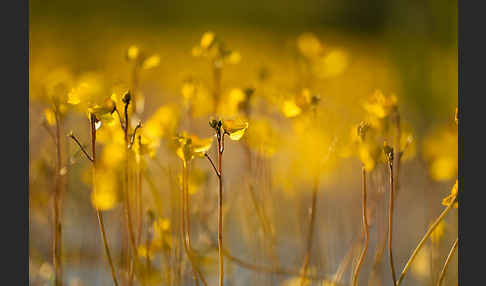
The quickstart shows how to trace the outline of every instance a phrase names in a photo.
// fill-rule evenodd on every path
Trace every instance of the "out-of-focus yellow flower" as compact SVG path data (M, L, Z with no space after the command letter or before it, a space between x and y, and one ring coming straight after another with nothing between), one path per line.
M249 147L258 153L266 157L270 157L275 154L279 145L280 137L276 129L272 125L270 121L264 118L258 118L250 121L252 128L248 129L246 139L246 141Z
M211 147L213 139L212 137L202 139L194 135L188 135L184 133L177 138L178 147L176 151L178 157L185 163L189 162L196 157L203 157L204 155Z
M364 102L363 105L364 108L369 114L378 118L383 118L389 115L393 111L396 109L397 99L395 95L385 96L381 90L376 90L373 94L369 101Z
M456 197L458 193L458 181L457 179L454 185L451 190L450 194L442 200L442 204L445 206L449 206L454 200ZM458 202L456 201L454 205L455 208L459 207L458 206Z
M449 180L457 177L458 148L457 133L450 129L446 129L438 129L429 134L424 140L423 151L424 156L429 164L429 174L434 180L441 181Z
M139 53L139 48L137 46L133 45L127 49L127 58L131 60L135 60L138 57Z
M150 69L158 66L160 62L160 57L157 55L152 55L143 61L142 66L143 69Z
M242 119L236 119L232 120L223 120L222 125L222 127L225 133L229 135L230 139L236 141L241 139L248 127L248 122Z
M170 220L166 218L158 218L157 220L153 222L153 226L154 232L160 234L169 230L171 225Z
M137 251L138 255L141 257L148 257L149 259L153 259L154 255L154 251L153 253L152 249L147 249L146 245L139 245Z
M160 62L160 58L159 55L155 54L150 56L148 56L143 52L142 52L138 46L132 45L127 49L126 54L126 59L130 61L134 61L135 63L135 67L140 67L143 69L150 69L158 66Z
M200 45L202 48L207 49L210 47L213 42L215 38L215 34L213 32L209 31L204 33L201 39Z
M106 166L109 166L114 168L120 165L123 161L125 157L125 148L124 144L120 144L117 142L110 142L103 148L102 157L101 159ZM124 134L119 134L122 135Z
M292 118L298 116L302 112L301 108L293 101L291 100L287 100L283 102L282 111L285 116L289 118Z
M118 199L117 192L116 179L116 175L113 171L105 169L101 169L96 173L95 186L95 190L91 194L91 200L93 205L96 209L105 211L113 208L116 204Z
M415 259L414 263L411 264L411 269L413 274L417 276L418 278L423 279L429 278L430 276L431 269L430 268L430 256L431 251L429 246L425 245L417 255Z
M191 167L191 172L189 173L187 185L188 191L189 194L192 195L198 192L201 187L202 186L207 182L208 178L207 172L204 171L196 167ZM182 187L183 180L182 175L182 173L178 175L179 183Z
M346 70L349 63L348 54L341 50L336 49L329 51L326 55L319 59L317 63L314 66L314 70L318 77L323 78L327 78L334 77L339 75Z
M446 224L444 220L442 220L437 226L431 234L430 238L433 243L438 243L444 235L445 233L446 228Z
M379 149L377 148L373 148L372 144L365 143L361 143L358 149L359 153L359 157L365 168L365 170L369 172L374 169L375 166L379 155Z
M283 101L282 108L282 112L286 117L291 118L296 117L304 112L316 107L320 100L319 95L313 94L311 92L308 88L303 88L300 93L294 96L289 99Z
M227 55L227 63L232 64L238 64L241 60L241 54L238 52L234 52L234 51L230 53L228 57Z
M241 56L239 52L232 51L226 48L226 47L222 40L216 36L213 32L209 31L209 32L204 33L202 37L198 46L193 47L192 52L193 57L204 57L210 59L212 63L219 67L224 63L231 64L236 64L240 62Z
M316 57L321 55L323 51L323 47L321 43L314 34L310 33L305 33L300 35L297 39L297 45L299 50L301 54L309 58L311 58Z
M52 126L56 124L56 118L55 114L53 110L49 108L46 108L44 111L44 115L46 120L48 124Z
M240 105L247 100L247 96L245 92L243 92L243 90L239 88L233 88L221 103L218 108L219 112L222 116L229 117L237 116L240 110Z
M176 127L179 117L177 110L171 106L166 105L160 107L146 122L143 127L142 132L149 140L160 140L164 136L168 134L172 134Z
M46 94L49 99L57 104L67 102L67 95L69 90L73 84L74 79L71 73L68 69L62 67L53 70L47 74L47 77L45 81L45 88Z

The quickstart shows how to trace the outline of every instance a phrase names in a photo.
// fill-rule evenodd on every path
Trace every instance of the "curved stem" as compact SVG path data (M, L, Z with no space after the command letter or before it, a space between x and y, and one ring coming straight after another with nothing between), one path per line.
M457 196L456 196L449 206L447 206L439 216L429 228L413 252L406 264L397 282L397 286L399 286L406 274L409 268L419 252L431 234L442 220L448 212L452 209L454 205L457 200Z
M458 238L456 238L445 262L440 274L439 279L437 283L437 286L440 286L442 283L443 279L444 279L447 268L451 260L451 259L455 252L457 248L458 244Z
M394 191L393 170L393 165L390 161L389 166L390 187L389 202L389 214L388 235L388 244L389 256L391 271L392 273L393 285L397 285L397 283L393 258L392 246L393 230L393 221L394 199Z
M316 206L318 186L319 182L318 180L319 178L317 173L314 179L314 185L312 195L311 217L309 225L309 231L307 239L307 243L306 254L304 259L304 263L302 272L300 285L302 286L305 284L306 278L305 278L307 271L308 265L310 260L310 256L312 247L312 242L314 233L315 221Z
M359 258L357 266L353 276L353 281L351 285L356 286L360 270L368 249L369 239L369 235L367 217L367 209L366 200L367 196L366 187L366 171L363 165L362 170L362 215L363 225L365 237L365 244L362 252Z

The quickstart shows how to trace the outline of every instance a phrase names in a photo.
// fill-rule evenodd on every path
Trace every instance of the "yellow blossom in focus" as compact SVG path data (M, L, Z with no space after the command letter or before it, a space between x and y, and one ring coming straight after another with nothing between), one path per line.
M458 192L458 181L457 179L454 185L451 190L450 194L447 197L442 200L442 204L445 206L449 206L454 200L457 196ZM455 202L454 206L456 209L458 206L458 202L456 200L456 204Z
M241 139L248 127L248 122L242 119L236 119L234 120L223 120L222 127L225 133L229 135L230 139L236 141Z

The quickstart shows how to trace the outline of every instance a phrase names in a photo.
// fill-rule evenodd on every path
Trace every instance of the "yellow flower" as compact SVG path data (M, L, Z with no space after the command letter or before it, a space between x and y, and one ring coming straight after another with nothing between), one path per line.
M258 119L251 120L252 129L251 127L247 132L246 141L249 147L264 156L269 157L273 156L276 153L280 139L280 137L276 129L272 125L270 121L264 118L258 118Z
M139 53L139 48L136 46L133 45L129 47L127 51L127 58L131 60L135 60L138 57Z
M446 224L444 220L442 220L437 226L431 234L430 238L433 243L438 243L443 236L444 236L446 227Z
M319 56L322 52L323 48L320 42L314 34L310 33L305 33L301 35L300 35L297 40L297 45L299 50L301 54L309 58L315 57Z
M155 67L159 65L160 61L160 57L157 55L152 55L152 56L144 60L142 64L142 68L145 69L150 69Z
M381 90L376 90L373 94L370 100L364 103L363 106L364 108L369 114L379 118L383 118L389 115L393 111L396 109L397 99L395 95L388 96L384 96Z
M442 204L445 206L449 206L454 200L456 197L458 193L458 181L457 179L454 185L451 190L450 194L442 200ZM454 205L454 209L458 207L458 202L456 201Z
M425 138L423 146L423 153L425 158L429 164L429 173L432 179L439 181L446 181L457 177L458 150L457 149L457 132L451 129L442 128L433 131Z
M205 32L202 37L199 44L192 49L192 55L196 57L204 57L210 59L212 63L219 66L224 63L232 64L236 64L240 62L241 56L239 52L232 51L227 49L223 42L212 32Z
M291 100L287 100L283 102L282 111L285 116L289 118L292 118L297 116L302 112L301 108L293 101Z
M91 194L91 200L93 205L96 209L105 211L113 208L116 204L118 199L117 197L116 174L112 171L104 169L96 173L95 186L95 190Z
M208 49L211 45L213 42L215 38L215 34L213 32L209 31L209 32L204 33L201 39L200 46L205 49Z
M341 74L347 67L349 63L348 54L341 50L336 49L328 52L325 56L321 57L317 62L314 67L316 74L321 78L325 78L334 77Z
M424 246L421 251L417 254L415 261L411 265L411 267L412 273L422 279L425 279L430 277L431 268L430 265L431 265L430 260L431 251L429 246Z
M177 156L186 163L195 158L196 157L203 157L204 155L211 147L213 139L212 137L202 139L194 135L188 135L184 133L177 138L178 147L176 151Z
M312 94L308 88L302 88L301 92L289 99L283 101L282 109L283 115L289 118L293 118L299 115L305 111L311 110L311 108L315 108L320 101L320 97L316 94Z
M222 125L222 127L225 133L229 135L230 139L236 141L241 139L249 125L248 122L241 119L237 119L233 120L223 120Z
M48 124L52 126L56 124L56 118L55 114L53 110L49 108L48 108L44 110L44 115L46 120Z

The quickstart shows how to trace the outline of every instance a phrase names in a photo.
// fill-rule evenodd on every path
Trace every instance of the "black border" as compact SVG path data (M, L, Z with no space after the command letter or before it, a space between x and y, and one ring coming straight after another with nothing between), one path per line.
M486 129L484 125L486 121L484 117L485 111L484 97L485 91L486 45L484 37L484 28L486 24L484 10L485 6L483 1L475 1L459 0L458 13L458 46L459 80L459 182L460 189L459 194L459 209L458 213L459 225L459 244L458 248L459 274L459 285L484 285L485 263L486 246L485 245L486 237L483 233L486 204L485 193L485 163L486 159L483 136Z
M6 1L2 3L2 15L0 25L2 29L2 54L1 68L3 72L1 89L2 109L1 115L2 129L2 168L2 177L0 191L0 216L2 220L2 231L0 248L2 267L0 285L29 285L29 239L28 235L29 227L28 183L29 179L29 114L28 91L29 85L28 74L29 52L29 4L28 0L19 1Z

